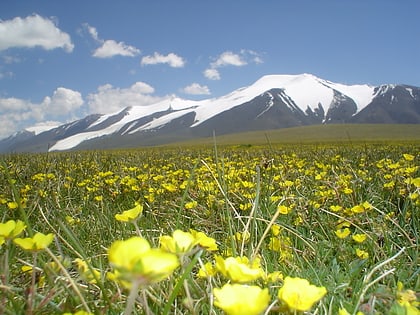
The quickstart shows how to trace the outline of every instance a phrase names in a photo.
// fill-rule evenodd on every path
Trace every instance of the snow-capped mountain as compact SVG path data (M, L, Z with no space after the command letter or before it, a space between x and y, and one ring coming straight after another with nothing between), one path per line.
M420 123L420 88L406 85L383 85L375 87L368 85L345 85L324 80L310 74L299 75L269 75L263 77L250 86L236 90L226 96L198 101L186 100L174 97L148 106L131 106L113 114L101 115L94 115L35 134L26 132L23 137L11 137L0 141L0 151L56 151L74 149L102 148L151 145L199 137L211 136L214 132L218 135L245 131L273 129L314 124L343 123Z

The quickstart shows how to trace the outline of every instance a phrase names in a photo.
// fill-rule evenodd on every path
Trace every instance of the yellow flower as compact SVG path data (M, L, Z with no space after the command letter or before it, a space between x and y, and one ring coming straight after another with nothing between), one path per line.
M8 202L7 205L9 209L14 209L18 208L18 203L13 201L14 202Z
M218 246L215 239L208 236L205 233L190 229L190 233L194 236L200 246L204 248L209 251L214 251L218 250Z
M116 214L115 217L116 220L123 222L128 222L136 220L142 213L143 209L143 206L139 204L138 203L135 207L120 214Z
M200 268L197 274L198 277L201 278L205 278L210 277L215 275L217 271L211 262L207 262Z
M238 283L244 283L252 281L261 278L264 274L263 270L258 266L251 266L247 257L229 257L223 260L223 257L216 255L215 258L216 265L216 269L232 281Z
M101 278L100 277L100 272L97 270L89 266L86 261L83 260L79 258L77 258L73 261L76 263L79 274L82 279L87 282L93 284L97 283L97 279Z
M346 194L352 194L353 192L354 191L350 188L346 187L345 189L344 187L343 193Z
M31 238L15 238L13 241L18 245L25 250L32 251L37 251L42 250L46 248L50 245L54 238L54 234L51 233L46 235L42 233L38 232Z
M213 291L215 298L214 304L221 309L228 315L257 315L262 313L267 307L270 300L270 296L267 288L263 289L257 286L252 286L236 284L226 284L221 288L215 288Z
M282 229L282 227L281 226L277 224L273 224L271 227L271 231L274 236L278 236L280 233Z
M353 206L351 209L351 212L354 214L361 213L365 212L366 209L365 208L363 205L355 205L357 206Z
M235 235L235 239L239 242L241 242L248 243L248 242L250 238L250 233L247 231L243 231L245 232L240 233L242 232L236 232Z
M279 271L276 271L269 273L266 275L264 275L264 281L267 283L272 283L280 281L282 281L284 278L283 274Z
M140 237L132 237L123 241L115 241L108 250L108 258L111 266L115 269L115 273L111 275L112 279L121 282L125 287L130 287L131 281L138 281L142 284L148 284L161 281L171 275L175 269L179 266L179 262L177 256L171 253L166 252L160 249L152 248L147 240Z
M279 205L277 209L277 211L281 214L285 215L289 213L291 210L291 208L283 205Z
M185 253L189 251L198 243L196 238L190 233L179 230L175 230L172 237L165 235L159 238L160 247L164 250L171 253Z
M358 248L357 247L355 251L357 256L361 259L367 259L369 257L369 253L365 251Z
M0 223L0 237L7 240L8 239L12 239L19 235L26 227L26 226L23 221L17 220L18 221L10 220L5 223Z
M419 303L417 300L416 292L408 289L404 290L403 284L399 281L397 284L397 291L396 295L397 299L397 303L401 306L405 308L406 314L411 315L419 315L420 313L419 308L418 310Z
M404 159L407 161L413 161L414 159L414 155L408 154L403 154Z
M194 200L195 201L192 201L185 203L184 207L186 207L184 208L190 210L197 207L198 203L198 202Z
M353 234L352 237L353 240L358 243L361 243L365 241L367 236L366 234Z
M336 236L341 239L343 239L350 235L351 232L349 228L342 228L344 229L339 229L335 231Z
M278 294L278 298L288 306L291 310L304 311L311 309L313 305L321 299L327 292L326 287L319 287L310 284L308 280L299 278L286 277L284 281L283 287L279 290Z
M342 210L343 208L342 206L338 205L331 205L330 208L330 210L334 212L338 212Z
M350 315L350 313L348 313L348 311L344 308L340 308L338 312L338 315Z

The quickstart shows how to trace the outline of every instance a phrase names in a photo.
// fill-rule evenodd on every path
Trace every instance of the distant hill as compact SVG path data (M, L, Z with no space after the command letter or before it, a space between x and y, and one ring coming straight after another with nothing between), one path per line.
M272 130L303 126L341 124L343 128L337 127L329 132L339 132L346 129L343 124L420 124L420 87L390 84L377 86L363 85L346 85L321 79L310 74L299 75L271 75L263 77L250 86L242 88L222 97L197 101L186 100L174 97L158 103L147 106L136 106L128 107L116 113L104 115L91 115L79 120L37 133L25 130L0 141L0 152L39 152L69 150L148 146L165 144L206 137L264 130ZM362 136L368 138L372 136L367 130Z

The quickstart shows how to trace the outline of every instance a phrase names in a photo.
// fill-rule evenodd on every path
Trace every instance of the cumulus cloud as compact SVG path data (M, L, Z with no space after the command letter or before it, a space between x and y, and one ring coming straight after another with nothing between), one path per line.
M247 64L247 63L240 54L236 54L230 51L227 51L223 53L212 63L211 64L211 68L217 68L230 65L233 66L243 66Z
M17 131L19 131L25 128L47 120L72 120L78 118L77 111L83 106L84 102L80 93L67 88L59 87L54 91L52 96L48 96L40 103L34 103L30 101L17 98L0 98L0 138L6 137Z
M52 97L46 96L44 100L41 105L42 108L48 110L48 115L54 117L63 116L76 111L82 106L84 102L82 97L80 93L63 87L59 87L53 93Z
M93 54L94 57L103 58L109 58L117 55L124 56L133 57L139 54L140 50L132 46L126 45L125 43L121 42L117 42L113 40L106 40L102 45L102 46L96 49Z
M185 62L182 57L179 56L173 53L169 53L168 55L162 55L156 52L151 57L151 55L143 57L141 61L141 65L149 65L162 64L167 64L171 67L177 68L184 67L185 63Z
M197 83L192 83L192 84L183 88L182 91L187 94L196 95L209 95L211 94L209 89L207 86L203 86Z
M102 45L96 49L93 53L93 57L100 58L110 58L116 56L122 56L133 57L139 55L141 51L137 48L133 46L128 45L123 42L118 42L114 40L104 40L98 37L98 33L95 27L90 26L89 24L85 23L83 26L94 40Z
M209 68L204 71L204 76L209 79L212 80L219 80L221 79L219 71L216 69Z
M115 112L126 107L139 105L143 106L158 102L164 98L151 95L154 91L153 87L143 82L137 82L128 88L117 88L109 84L103 85L98 88L96 93L89 94L87 98L89 110L90 113L99 113L103 114Z
M221 77L218 69L223 67L230 66L240 67L250 64L248 63L253 63L258 64L263 62L261 56L256 52L251 50L247 50L243 49L239 53L235 53L231 51L226 51L221 54L210 63L210 67L203 72L205 77L211 80L220 80Z
M33 15L25 18L17 17L11 20L0 21L0 51L16 47L25 47L29 48L38 47L48 50L59 48L63 49L67 52L73 52L74 46L69 35L58 28L51 19L45 18L38 15Z

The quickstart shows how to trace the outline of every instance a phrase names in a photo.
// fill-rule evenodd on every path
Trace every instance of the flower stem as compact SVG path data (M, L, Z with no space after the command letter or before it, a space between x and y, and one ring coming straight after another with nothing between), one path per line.
M127 300L126 307L123 314L126 315L131 315L134 307L135 301L138 295L138 290L140 285L139 281L134 281L133 280L131 289Z

